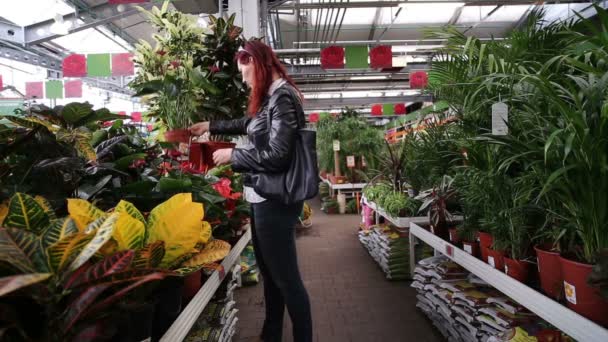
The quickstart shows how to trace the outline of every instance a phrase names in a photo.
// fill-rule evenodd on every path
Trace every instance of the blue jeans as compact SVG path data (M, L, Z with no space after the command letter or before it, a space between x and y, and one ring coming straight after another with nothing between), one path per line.
M285 305L292 321L294 342L312 342L312 324L310 304L308 295L301 278L298 266L295 238L295 225L302 210L303 202L290 205L285 205L276 201L268 200L264 202L251 204L252 239L258 266L263 277L266 316L263 327L261 336L264 342L281 342L283 323Z

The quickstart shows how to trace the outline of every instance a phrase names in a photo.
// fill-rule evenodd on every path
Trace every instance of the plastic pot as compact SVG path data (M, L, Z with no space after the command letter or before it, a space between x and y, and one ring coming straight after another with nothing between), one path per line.
M479 243L475 241L471 242L467 241L462 241L463 246L463 250L469 254L475 257L479 258L480 254L480 250Z
M503 271L504 269L504 260L505 252L503 251L497 251L493 249L487 249L487 263L492 266L496 269Z
M430 227L430 231L435 235L447 241L449 238L449 234L448 229L444 226L437 226L431 225Z
M592 271L592 265L578 262L560 256L561 269L562 271L565 297L569 308L583 316L603 326L608 327L608 301L601 296L599 289L591 287L587 284L587 279Z
M213 160L213 155L217 150L222 149L229 148L233 148L237 145L231 142L213 141L210 141L201 143L202 157L202 166L210 169L216 166Z
M184 279L184 285L182 295L183 299L182 300L187 303L195 296L203 285L202 278L202 269L188 275Z
M174 129L176 130L171 130L164 133L165 141L172 143L188 143L190 139L190 131L186 129Z
M489 233L479 231L478 234L479 243L481 252L482 260L487 263L488 261L488 251L491 247L493 243L493 236Z
M528 279L530 267L530 263L526 261L521 260L517 260L506 257L504 257L504 270L506 274L515 279L523 283L526 283Z
M457 244L461 242L461 241L458 235L457 228L449 228L449 239L452 243Z
M550 251L539 246L535 246L534 248L536 252L540 282L543 292L550 297L555 299L559 299L563 297L563 293L562 289L563 285L563 281L560 257L559 253Z
M182 308L182 295L184 284L184 279L180 277L170 277L162 280L156 296L158 301L155 308L154 317L152 328L152 342L159 341L160 339L179 315Z

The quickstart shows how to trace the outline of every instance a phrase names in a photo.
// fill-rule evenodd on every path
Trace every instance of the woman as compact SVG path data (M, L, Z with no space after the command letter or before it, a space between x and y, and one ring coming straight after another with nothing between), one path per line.
M296 135L299 127L304 127L305 121L301 105L302 95L270 47L255 39L246 43L243 49L236 56L239 70L244 80L251 90L248 103L248 117L227 121L198 122L189 129L193 135L200 135L208 131L212 134L248 134L250 144L243 148L222 149L215 152L213 156L214 161L217 165L231 163L234 171L244 173L244 195L246 200L251 203L251 220L254 246L257 263L263 276L266 316L260 338L266 342L281 341L285 305L293 324L294 342L312 342L312 324L309 298L300 275L297 259L294 230L303 206L302 202L286 205L279 201L263 198L253 190L251 178L253 174L286 172L290 165L296 139Z

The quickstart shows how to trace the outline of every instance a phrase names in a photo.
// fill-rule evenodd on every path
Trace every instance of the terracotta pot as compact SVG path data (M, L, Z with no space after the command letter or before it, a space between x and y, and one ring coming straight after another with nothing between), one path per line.
M176 130L171 130L164 133L165 140L168 142L175 143L188 143L190 139L190 134L189 130L185 129L174 129Z
M211 169L216 166L213 160L213 153L220 149L233 148L237 145L231 142L211 141L201 143L202 157L202 168Z
M190 164L195 168L199 170L204 170L204 166L202 156L202 148L201 143L196 143L194 142L190 144L189 154L188 155Z
M471 242L467 241L463 241L463 250L469 254L475 257L479 258L480 256L480 252L479 243L475 241Z
M461 242L461 241L458 235L457 228L449 228L449 239L452 243L457 244Z
M540 282L543 292L550 297L558 300L564 297L562 289L563 285L563 280L559 253L549 251L536 245L534 248L536 252Z
M488 261L488 251L491 247L493 243L493 236L489 233L479 231L478 234L479 243L481 252L482 260L487 263Z
M491 249L487 249L487 259L488 257L487 263L497 269L501 271L504 271L504 260L505 252L503 251L498 251Z
M329 175L329 179L331 183L336 184L341 184L346 183L347 179L345 176L339 176Z
M506 274L515 279L523 283L526 283L528 279L530 264L529 262L521 260L515 260L504 256L504 270Z
M591 287L587 284L587 280L592 270L592 265L577 262L560 256L561 268L563 277L564 291L568 307L585 317L603 326L608 327L608 301L601 296L599 289Z

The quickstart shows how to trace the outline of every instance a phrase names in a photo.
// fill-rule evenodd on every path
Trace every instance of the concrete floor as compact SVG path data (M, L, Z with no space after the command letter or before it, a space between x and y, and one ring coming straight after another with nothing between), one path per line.
M300 269L311 300L315 341L324 342L381 342L404 341L428 342L443 341L441 336L421 312L416 309L416 292L409 286L409 282L393 282L386 280L383 273L358 241L357 234L360 215L327 215L320 211L318 202L313 201L313 227L307 231L298 233L297 242ZM236 293L239 320L237 333L233 340L238 342L255 341L261 330L264 318L263 287L261 283L254 286L239 289ZM292 341L290 320L286 312L283 341L288 342Z

